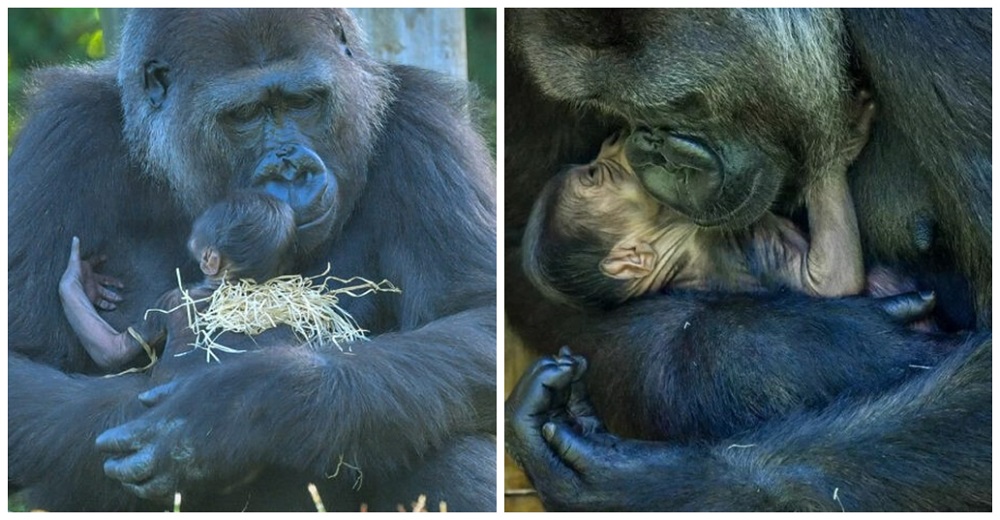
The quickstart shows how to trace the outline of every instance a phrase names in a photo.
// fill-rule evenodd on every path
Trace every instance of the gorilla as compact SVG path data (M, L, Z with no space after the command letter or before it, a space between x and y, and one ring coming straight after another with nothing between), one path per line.
M544 358L528 370L506 403L506 448L525 470L549 510L991 510L991 14L989 10L510 10L506 10L506 313L526 344L545 354L567 345L574 351ZM676 290L631 301L607 312L581 311L543 300L520 271L520 241L534 198L560 165L590 161L606 137L621 128L666 128L676 152L664 151L681 171L693 157L710 157L719 167L725 194L711 216L722 224L750 222L769 210L803 224L802 200L809 175L830 160L845 126L847 101L861 90L871 91L878 109L869 143L849 172L867 270L883 266L902 272L939 296L933 319L945 332L963 331L959 341L934 364L902 366L909 374L851 371L858 357L878 357L889 344L887 318L869 298L813 299L795 294L734 295ZM666 171L659 178L643 180L650 194L663 193L682 176ZM732 421L712 424L699 413L707 409ZM828 389L845 383L855 391L833 396Z
M23 490L29 506L53 510L162 510L180 491L184 510L315 510L306 485L314 482L328 510L394 510L425 494L432 510L442 500L450 510L495 510L496 410L495 166L490 153L471 123L469 89L425 70L376 62L367 52L359 26L346 10L169 10L137 10L128 14L119 55L97 65L53 68L36 73L28 116L9 160L9 245L8 480L10 489ZM238 189L269 193L292 207L298 239L294 272L321 273L329 262L336 273L392 280L404 293L342 300L345 309L370 333L371 341L354 344L351 353L291 344L225 357L223 362L155 386L144 373L102 379L60 313L57 285L69 239L76 234L108 260L102 270L124 282L123 301L102 317L118 330L141 317L147 304L175 283L177 266L184 280L198 280L197 267L185 259L185 238L196 215Z

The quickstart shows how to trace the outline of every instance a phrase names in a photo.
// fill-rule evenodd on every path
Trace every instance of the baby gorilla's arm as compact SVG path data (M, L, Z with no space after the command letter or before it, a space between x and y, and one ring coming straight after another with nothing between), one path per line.
M59 283L59 292L65 315L71 326L90 356L102 369L107 370L118 368L133 358L140 351L129 340L125 334L117 332L98 315L92 301L88 296L84 288L87 281L79 250L79 239L74 236L68 265Z
M856 157L867 141L874 112L874 104L866 95L862 95L859 114L852 137L844 151L843 160L830 165L831 170L814 176L810 185L807 189L806 200L811 238L806 258L799 271L803 289L816 296L834 297L857 294L864 290L865 276L857 220L846 176L848 166Z

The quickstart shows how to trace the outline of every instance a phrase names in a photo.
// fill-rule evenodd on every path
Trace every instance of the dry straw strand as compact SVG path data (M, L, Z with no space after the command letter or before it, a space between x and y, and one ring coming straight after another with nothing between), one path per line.
M151 309L147 312L174 312L181 308L185 309L189 326L196 338L192 348L206 351L206 361L219 361L216 352L237 353L244 351L227 347L217 341L221 334L229 332L253 337L269 329L282 325L288 325L300 339L313 348L333 344L343 351L343 344L366 339L366 332L339 303L341 296L361 297L378 292L402 292L388 280L374 282L361 277L341 278L329 276L330 268L329 264L324 272L316 276L286 275L277 277L260 284L245 279L234 282L224 281L208 298L194 299L184 287L178 269L177 277L182 303L172 310ZM205 309L199 312L197 306L206 302ZM341 285L330 288L330 284Z

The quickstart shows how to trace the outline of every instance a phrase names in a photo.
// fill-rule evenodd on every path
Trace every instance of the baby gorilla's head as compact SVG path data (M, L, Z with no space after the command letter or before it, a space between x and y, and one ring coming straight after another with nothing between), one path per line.
M648 266L644 267L641 256L646 252L620 248L632 238L648 234L656 225L660 205L646 193L626 160L624 152L624 137L614 136L605 142L597 159L588 165L573 166L555 176L547 183L535 203L525 232L522 258L525 272L534 285L550 299L578 306L609 306L622 302L631 295L632 281L649 273Z
M216 280L245 278L262 282L286 272L293 265L296 233L293 211L287 204L265 193L245 191L234 194L225 200L210 207L195 221L188 244L189 249L207 278Z

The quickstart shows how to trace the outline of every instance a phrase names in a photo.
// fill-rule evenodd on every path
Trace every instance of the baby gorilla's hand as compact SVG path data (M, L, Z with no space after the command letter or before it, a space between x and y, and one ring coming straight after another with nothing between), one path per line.
M68 265L60 281L60 292L65 294L69 291L82 291L94 306L103 310L114 310L117 303L123 301L122 297L110 287L121 289L125 286L116 278L95 272L96 267L106 261L106 256L102 255L90 260L80 260L80 242L78 237L73 237Z

